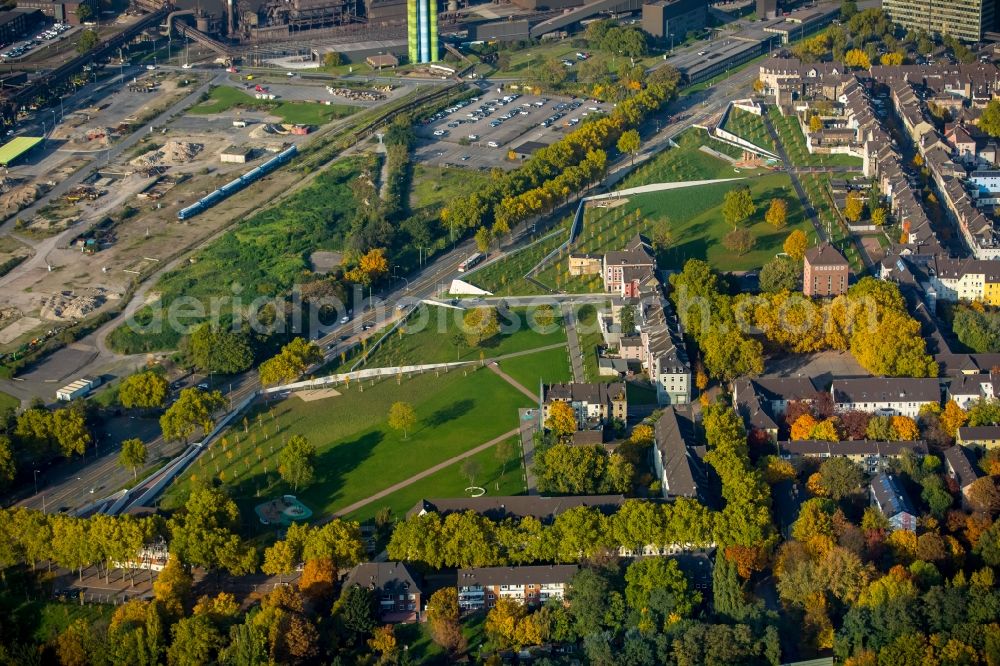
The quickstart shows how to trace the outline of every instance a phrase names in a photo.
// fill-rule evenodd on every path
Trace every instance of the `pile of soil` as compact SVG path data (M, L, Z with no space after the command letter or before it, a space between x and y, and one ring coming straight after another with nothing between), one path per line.
M146 168L154 166L171 166L188 164L204 147L200 144L171 140L165 143L161 148L139 156L132 160L131 164L140 168Z
M83 318L102 306L107 300L106 290L99 288L87 290L91 293L78 295L71 291L64 291L50 295L41 302L40 314L43 318L53 320L77 320Z

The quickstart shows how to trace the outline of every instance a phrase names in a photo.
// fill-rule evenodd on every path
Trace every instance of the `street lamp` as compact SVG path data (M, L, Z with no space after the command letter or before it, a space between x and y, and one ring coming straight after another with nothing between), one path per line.
M35 494L39 493L38 492L37 480L37 476L40 470L36 469L33 470L34 474L34 482Z

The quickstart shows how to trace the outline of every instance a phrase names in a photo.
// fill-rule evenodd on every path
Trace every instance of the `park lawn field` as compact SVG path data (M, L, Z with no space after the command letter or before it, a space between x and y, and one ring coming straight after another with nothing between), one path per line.
M572 381L572 374L567 345L559 348L546 350L498 361L499 367L512 378L530 391L538 391L540 380L549 383L568 382Z
M429 166L418 163L413 168L413 183L410 195L410 207L414 210L425 208L442 206L457 197L475 191L488 182L488 176L479 172L463 169Z
M470 457L478 467L478 471L471 483L463 471L464 460L455 463L433 474L349 514L347 518L361 522L372 520L381 507L390 507L394 518L402 519L407 511L423 498L437 498L468 497L466 490L472 484L485 489L487 496L523 495L526 491L522 469L519 437L515 436L508 440L510 454L504 461L497 458L497 445Z
M559 232L544 237L535 243L514 254L505 257L463 277L467 281L496 295L508 296L519 295L540 295L550 293L537 284L523 278L534 267L548 254L565 242L568 234L568 222L560 226Z
M509 318L500 317L501 333L493 339L485 341L479 347L471 346L464 339L462 324L465 310L421 305L401 329L390 337L369 358L364 367L389 367L404 365L479 360L481 352L485 359L566 342L566 334L556 309L554 323L549 330L534 330L529 326L527 309L523 308L511 308Z
M863 269L863 262L850 232L844 224L836 208L829 190L829 176L825 174L801 174L800 181L810 202L817 214L823 227L830 230L831 241L845 256L851 265L852 270L860 273Z
M608 251L621 249L636 233L649 234L661 220L670 221L675 245L660 253L658 267L680 269L688 259L696 258L708 261L720 271L757 269L780 251L785 238L793 229L801 229L812 237L816 233L805 216L787 174L771 173L725 183L634 195L625 204L612 208L593 208L587 211L581 236L572 252L603 254ZM721 211L724 196L729 190L749 185L757 210L753 217L742 225L749 228L756 241L754 249L739 257L722 246L723 237L732 229L724 220ZM564 258L557 257L537 278L545 284L555 284L570 292L576 292L591 284L590 276L573 277L568 274L568 266ZM788 223L783 229L776 229L763 220L771 198L785 198L788 206Z
M365 169L376 170L376 160L369 156L357 156L335 162L316 177L314 181L285 200L281 205L268 208L243 221L196 253L196 261L184 263L163 275L155 285L165 312L178 297L197 298L207 305L214 298L232 297L232 284L239 284L246 294L252 290L253 297L285 295L309 267L309 254L316 250L342 250L357 206L349 184ZM151 327L149 332L138 332L126 324L111 332L110 341L113 348L124 353L136 353L161 349L175 349L181 333L170 326ZM144 307L136 315L136 321L144 325L153 320L152 308Z
M308 402L295 396L255 409L248 417L248 433L240 423L211 445L210 449L164 495L162 506L176 509L186 500L192 481L218 479L238 503L246 523L256 524L253 507L266 499L294 493L319 518L412 476L410 475L484 443L517 426L517 408L530 406L532 402L489 369L476 368L406 377L398 384L395 380L336 387L343 395ZM280 479L277 470L281 442L294 435L304 435L316 448L314 482L297 490ZM387 425L387 412L397 400L411 403L419 421L407 438Z
M448 659L443 650L432 640L429 621L394 625L395 629L395 634L398 644L407 646L406 652L411 663L438 666L443 666L454 663ZM462 632L470 649L466 650L466 655L475 655L478 651L487 641L485 630L486 611L478 611L464 616L461 620Z
M624 180L619 189L654 183L730 178L753 173L746 170L737 171L731 163L700 150L701 145L705 145L720 152L727 152L726 145L711 139L703 129L694 129L683 132L677 139L677 146L660 152L656 157L642 164Z
M774 152L774 144L761 117L738 108L732 108L728 117L724 129L763 149Z
M327 105L314 102L267 100L259 100L251 95L230 86L215 86L208 94L208 98L192 107L188 113L204 115L222 113L237 108L269 111L278 116L287 124L321 125L332 119L349 116L358 110L357 107L333 104Z
M20 406L20 400L12 395L2 392L0 392L0 412L2 412L11 409L17 410Z

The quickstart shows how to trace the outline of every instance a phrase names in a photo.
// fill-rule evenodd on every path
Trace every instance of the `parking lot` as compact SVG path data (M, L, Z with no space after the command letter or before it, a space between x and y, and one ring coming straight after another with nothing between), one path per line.
M596 101L552 96L546 97L513 93L501 94L492 91L440 112L427 123L417 128L418 143L416 159L441 166L454 166L484 170L496 167L507 169L515 168L520 160L508 160L508 150L517 150L528 141L547 145L553 143L593 114L606 113L610 106Z
M69 37L78 30L79 26L74 27L67 24L57 23L37 28L36 32L24 39L16 41L9 45L5 46L0 54L0 61L17 60L40 48L62 40Z

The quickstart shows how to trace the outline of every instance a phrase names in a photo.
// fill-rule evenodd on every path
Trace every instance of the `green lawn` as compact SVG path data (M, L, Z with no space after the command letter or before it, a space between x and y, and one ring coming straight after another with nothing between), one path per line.
M535 244L485 267L465 277L471 283L496 295L510 296L515 295L538 295L550 293L534 283L524 279L524 275L541 261L545 256L565 242L568 232L569 219L559 226L561 232L543 239Z
M428 166L419 163L414 166L413 173L413 184L411 190L411 206L412 210L436 206L442 206L458 196L463 195L476 190L488 182L488 176L477 171L453 168Z
M768 111L769 117L788 156L794 166L838 166L855 167L860 170L862 166L862 160L848 155L818 155L810 154L806 147L806 140L795 115L782 116L776 107L769 106Z
M583 232L573 251L599 254L620 248L637 233L649 233L662 219L670 220L675 244L658 257L659 268L680 268L690 258L706 259L721 271L757 269L780 251L785 238L795 228L814 236L814 230L804 215L787 174L771 173L731 182L631 196L626 204L607 209L593 208L586 213ZM756 241L756 247L741 257L722 247L722 238L732 229L722 218L721 207L725 193L732 189L749 185L758 210L747 224ZM580 291L593 283L592 277L570 277L566 261L555 261L538 275L538 279L545 284L556 284L570 292ZM778 231L763 220L770 200L777 197L784 198L788 204L788 225Z
M724 129L763 149L774 152L774 143L767 130L761 117L738 108L732 108L728 117Z
M547 350L499 361L500 368L528 390L535 391L539 388L539 380L549 383L567 382L572 381L572 372L568 352L568 347L564 347Z
M13 396L3 392L0 392L0 412L10 409L18 410L20 406L20 400Z
M530 401L490 370L474 368L441 374L431 373L394 380L337 387L342 395L309 402L295 396L255 409L249 416L249 433L241 423L228 431L165 493L161 506L177 509L185 500L193 477L200 480L219 479L239 504L246 524L258 524L252 513L254 506L265 499L288 493L297 495L319 518L411 476L411 475L496 437L517 426L517 408L530 405ZM317 449L314 482L296 490L281 480L277 472L277 457L283 441L296 434L305 436ZM403 433L387 427L387 412L396 400L412 403L418 418L418 424L404 440Z
M521 308L510 309L510 317L501 316L501 334L478 347L469 346L462 335L462 323L465 311L451 308L421 305L399 331L387 339L385 343L369 357L366 367L388 367L402 365L449 362L480 359L480 353L489 358L565 342L566 334L558 317L551 330L534 330L529 326L527 309Z
M283 123L292 124L321 125L335 118L347 117L359 109L353 106L333 104L329 105L311 102L269 100L259 100L244 92L230 86L218 86L211 89L206 100L192 107L189 112L195 114L214 114L223 113L235 108L259 110L265 110L282 118Z
M348 515L350 519L361 522L372 519L378 510L386 506L391 508L393 516L400 519L421 499L432 498L465 497L470 481L463 471L464 461L460 461L362 508ZM511 455L504 460L497 459L498 446L469 457L479 469L472 483L485 489L488 495L506 496L523 494L526 490L522 470L519 437L514 437L509 440Z
M440 665L451 664L439 646L433 642L430 634L429 623L425 622L395 625L395 634L399 645L405 646L408 657L412 663ZM486 641L484 628L486 616L486 612L476 612L462 618L462 630L469 647L467 654L475 654ZM472 662L476 661L473 657Z
M712 156L699 149L703 144L721 152L726 152L721 143L711 139L704 130L695 128L682 133L677 139L678 146L662 151L654 158L642 164L622 182L620 189L653 183L728 178L753 173L745 170L739 174L729 162Z

